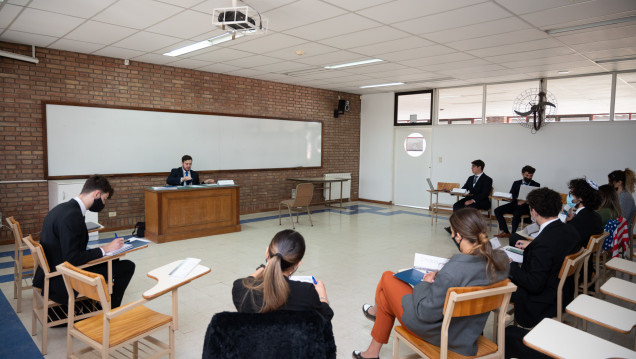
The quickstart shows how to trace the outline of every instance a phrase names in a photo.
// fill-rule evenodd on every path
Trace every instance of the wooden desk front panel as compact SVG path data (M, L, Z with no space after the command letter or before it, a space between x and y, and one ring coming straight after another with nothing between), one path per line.
M200 188L156 191L146 188L146 238L158 243L177 240L231 232L240 231L239 216L239 187L213 187L209 188Z

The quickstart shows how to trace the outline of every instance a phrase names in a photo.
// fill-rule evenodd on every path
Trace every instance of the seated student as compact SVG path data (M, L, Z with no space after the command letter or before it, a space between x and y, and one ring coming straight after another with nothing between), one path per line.
M513 182L510 192L512 194L512 198L511 202L498 207L494 211L496 217L499 224L500 233L495 237L502 238L508 238L510 235L504 214L513 214L511 226L513 234L517 231L520 221L522 215L529 215L529 208L525 200L518 200L520 190L521 186L527 186L540 187L540 184L532 179L536 169L528 165L527 165L522 168L522 179Z
M457 243L461 253L452 256L440 271L427 273L421 283L413 287L397 278L390 271L384 272L376 289L375 306L363 305L363 314L369 319L375 322L371 333L372 341L365 352L353 351L353 358L377 358L382 345L387 343L396 317L404 327L419 337L435 345L440 345L443 310L447 291L450 287L485 286L505 279L508 273L508 258L503 252L493 250L489 241L485 222L478 209L466 208L454 212L450 218L452 238ZM475 355L477 351L477 340L483 329L489 313L466 317L454 318L449 327L449 349L463 355Z
M607 184L599 187L599 193L601 201L600 207L597 211L601 217L602 225L604 229L609 220L616 219L622 215L620 204L617 193L611 185Z
M166 181L167 185L177 185L181 186L188 185L196 185L200 184L198 172L191 170L192 164L192 157L188 155L184 155L182 158L182 167L172 169ZM214 183L214 179L208 179L203 182L209 184Z
M485 165L484 161L477 159L479 160L472 161L471 171L473 172L473 176L469 176L462 188L468 190L469 196L462 198L453 205L453 211L456 211L462 208L468 207L475 208L482 210L488 210L491 206L491 201L489 197L493 182L492 179L483 172ZM451 227L446 227L445 230L449 233L451 233Z
M609 184L613 186L618 194L622 215L630 226L633 215L636 211L636 205L633 196L636 180L636 174L627 167L624 171L618 170L613 171L608 176Z
M600 204L600 196L598 193L598 187L592 181L581 178L570 180L569 185L570 191L567 198L567 204L572 208L572 212L567 215L566 222L578 231L580 239L580 246L586 248L591 236L602 233L604 228L602 224L601 217L596 211Z
M334 311L330 308L325 287L322 281L318 280L316 284L290 280L289 278L299 267L305 252L305 241L301 234L293 230L283 230L276 234L266 249L266 265L261 265L250 276L234 281L232 291L233 302L238 312L257 313L264 313L279 310L316 310L330 321L334 315Z

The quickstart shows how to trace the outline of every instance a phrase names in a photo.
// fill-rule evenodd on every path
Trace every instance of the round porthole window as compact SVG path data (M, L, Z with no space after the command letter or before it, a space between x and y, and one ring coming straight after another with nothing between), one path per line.
M404 148L407 154L412 157L418 157L422 155L426 149L426 141L421 133L410 133L406 138L404 142Z

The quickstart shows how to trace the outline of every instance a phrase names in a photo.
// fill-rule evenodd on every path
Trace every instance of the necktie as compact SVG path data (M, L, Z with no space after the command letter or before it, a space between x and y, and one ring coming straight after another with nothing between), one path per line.
M473 187L476 183L478 178L479 177L475 175L473 181Z
M185 171L185 177L188 177L189 173L189 171ZM185 181L185 182L187 185L189 181Z

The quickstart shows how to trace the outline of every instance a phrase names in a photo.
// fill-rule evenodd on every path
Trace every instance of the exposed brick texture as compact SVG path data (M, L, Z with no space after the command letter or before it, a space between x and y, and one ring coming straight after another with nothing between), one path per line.
M0 181L45 180L45 138L42 109L42 101L51 101L231 114L323 122L323 167L318 169L264 170L233 172L202 172L202 178L233 179L241 188L240 210L242 214L277 209L279 200L289 197L292 184L283 179L294 176L301 177L321 176L325 173L352 172L351 196L354 201L358 198L360 125L360 99L358 95L186 69L142 63L131 61L129 66L124 66L123 60L49 49L36 48L36 56L41 62L34 64L0 57L0 177ZM163 184L170 168L166 168L166 175L111 177L116 193L98 220L108 229L130 228L144 217L143 187ZM46 182L19 182L15 183L0 183L0 210L4 218L13 215L21 223L24 233L38 233L48 209L48 187ZM22 45L0 42L0 49L30 56L32 48ZM332 117L339 96L350 101L350 111L336 119ZM0 240L9 240L9 232L4 230L0 232ZM175 153L175 168L179 163L181 153ZM117 216L109 219L107 211L117 211Z

